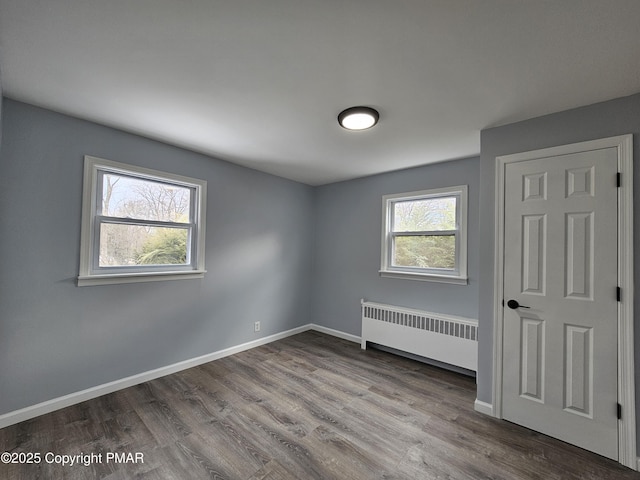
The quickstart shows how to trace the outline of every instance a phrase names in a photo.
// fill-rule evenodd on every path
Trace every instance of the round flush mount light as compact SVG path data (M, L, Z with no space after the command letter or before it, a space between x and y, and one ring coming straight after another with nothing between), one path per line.
M368 129L376 125L379 119L379 113L373 108L362 106L347 108L338 115L338 122L344 129L356 131Z

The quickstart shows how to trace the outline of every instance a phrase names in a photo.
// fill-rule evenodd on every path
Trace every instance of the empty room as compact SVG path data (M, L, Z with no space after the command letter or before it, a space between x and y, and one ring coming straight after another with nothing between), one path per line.
M249 0L0 0L0 479L462 479L640 479L639 420L640 329L635 326L637 215L634 197L640 151L640 3L636 0L345 0L341 1Z

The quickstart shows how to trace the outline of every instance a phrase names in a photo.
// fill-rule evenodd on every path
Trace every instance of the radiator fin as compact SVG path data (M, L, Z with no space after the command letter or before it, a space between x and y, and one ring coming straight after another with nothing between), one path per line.
M373 305L363 304L363 317L370 319L408 327L456 337L468 340L477 341L477 325L470 321L463 320L438 318L435 314L430 314L426 312L420 313L397 310L390 306Z

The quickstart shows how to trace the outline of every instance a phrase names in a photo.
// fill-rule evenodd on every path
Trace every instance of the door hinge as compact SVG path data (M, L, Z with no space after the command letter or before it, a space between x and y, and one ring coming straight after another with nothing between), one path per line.
M616 289L616 298L619 303L621 300L621 289L622 288L618 287Z
M621 187L621 172L617 172L617 187Z
M617 403L617 418L618 420L622 419L622 405L619 403Z

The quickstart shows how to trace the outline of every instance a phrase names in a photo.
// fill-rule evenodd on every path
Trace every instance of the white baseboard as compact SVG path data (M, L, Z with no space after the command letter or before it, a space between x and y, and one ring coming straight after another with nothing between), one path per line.
M480 401L481 400L476 399L474 403L474 410L480 413L490 416L494 416L492 404Z
M333 329L314 324L310 324L309 329L317 331L323 333L349 341L360 344L361 342L361 337Z

